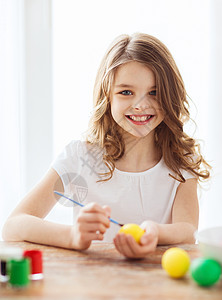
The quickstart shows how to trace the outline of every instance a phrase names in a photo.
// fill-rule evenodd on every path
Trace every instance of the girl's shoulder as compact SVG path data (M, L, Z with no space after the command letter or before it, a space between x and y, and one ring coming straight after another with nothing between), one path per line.
M94 164L102 159L104 151L104 150L100 148L97 144L93 144L84 140L71 140L64 148L62 154L64 156L71 159L78 159L82 161L83 162L92 163Z
M60 154L63 158L71 159L78 158L81 156L82 152L82 145L81 140L72 140L67 144L66 144Z
M97 166L101 167L102 157L102 153L98 146L90 144L83 140L71 140L62 150L51 163L51 167L55 169L59 175L60 174L74 172L81 172L88 169L95 170Z
M103 153L102 149L97 145L95 144L90 143L84 140L76 139L75 141L74 139L64 146L63 152L65 152L68 154L73 154L75 153L79 155L90 155L94 153Z
M163 157L162 156L160 167L160 169L158 171L160 175L161 173L167 175L167 177L177 181L178 180L180 181L181 179L179 178L178 174L173 171L165 162ZM193 178L196 178L194 174L190 171L182 168L179 168L179 170L185 180ZM195 159L194 157L193 159Z

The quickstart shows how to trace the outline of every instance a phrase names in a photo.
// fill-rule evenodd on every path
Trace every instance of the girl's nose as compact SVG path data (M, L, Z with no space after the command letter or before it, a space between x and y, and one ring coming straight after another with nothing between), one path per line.
M150 107L150 103L149 102L148 97L144 96L140 98L135 100L135 103L133 103L132 108L135 110L144 110Z
M148 108L148 106L135 106L137 107L133 107L133 109L138 111L142 111Z

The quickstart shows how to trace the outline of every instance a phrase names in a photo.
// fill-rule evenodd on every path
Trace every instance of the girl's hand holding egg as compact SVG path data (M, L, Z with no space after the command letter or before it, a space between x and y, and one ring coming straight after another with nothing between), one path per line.
M145 232L139 225L135 224L126 224L122 226L118 233L130 234L135 240L138 244L139 243L141 238L144 234Z
M149 253L155 251L158 241L158 226L155 222L149 221L145 221L139 226L135 224L127 224L122 227L114 239L114 243L116 248L120 253L129 258L141 258L145 257Z

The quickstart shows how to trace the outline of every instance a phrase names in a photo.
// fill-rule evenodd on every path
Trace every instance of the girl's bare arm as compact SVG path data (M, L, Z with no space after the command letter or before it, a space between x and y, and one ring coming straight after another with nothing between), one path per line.
M197 193L197 179L188 179L185 183L181 183L178 187L174 202L172 213L172 224L158 224L158 228L159 232L158 237L158 244L167 244L190 243L195 243L194 232L198 229L199 213L199 209Z
M26 241L49 245L75 249L85 249L89 247L93 239L102 240L105 232L109 225L108 215L110 214L110 209L106 207L102 207L95 203L92 203L82 208L74 225L64 225L51 222L44 220L45 217L57 202L53 191L56 190L63 193L63 185L61 179L54 169L50 169L40 183L36 185L34 189L26 196L10 215L3 228L3 239L7 241ZM100 232L99 234L95 233L98 231Z
M69 226L57 224L43 220L43 219L50 211L56 203L56 200L53 191L55 188L63 193L63 186L60 178L54 169L50 169L44 177L25 197L14 210L9 217L4 225L2 235L4 240L9 241L28 241L38 243L67 247L70 239L69 236Z

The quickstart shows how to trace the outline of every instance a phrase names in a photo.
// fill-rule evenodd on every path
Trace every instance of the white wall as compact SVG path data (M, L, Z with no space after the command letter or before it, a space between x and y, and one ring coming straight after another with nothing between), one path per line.
M140 31L156 36L167 45L174 57L183 77L188 94L192 100L191 105L191 115L197 125L197 130L192 122L185 126L188 133L199 139L206 158L215 166L221 166L220 153L221 146L218 142L220 135L214 129L214 121L218 106L212 104L220 101L220 68L216 68L221 59L220 49L218 44L221 39L221 1L199 0L188 0L184 1L170 0L141 0L137 1L131 0L114 0L110 2L101 0L76 2L69 0L61 1L53 0L53 51L54 83L53 87L54 95L54 156L72 139L78 139L87 127L89 117L92 104L92 91L97 68L104 53L111 41L119 34ZM220 183L222 176L218 167L216 176L214 175L210 188L207 183L201 193L201 201L200 228L222 224L220 213L222 208L220 192ZM216 119L218 131L222 128L219 115ZM209 116L209 111L214 107L214 111Z
M198 0L179 1L175 0L141 0L137 1L131 0L115 0L111 2L99 0L78 2L70 0L53 0L53 8L54 30L53 45L54 57L53 61L54 73L54 121L54 147L56 154L71 138L79 138L81 133L86 129L92 104L92 91L96 72L101 59L108 46L115 37L122 33L132 33L136 31L142 31L156 36L164 42L172 52L184 78L190 97L198 104L202 99L207 100L206 94L201 87L206 85L208 73L207 68L208 55L208 1ZM205 112L205 106L199 106L197 112L193 112L195 118L201 119Z
M222 146L220 131L222 127L220 115L221 95L220 83L222 62L222 33L221 24L222 4L220 0L135 0L108 1L96 0L92 1L52 0L0 0L0 41L1 45L0 50L0 97L2 112L0 120L0 136L1 140L0 155L1 175L0 182L0 227L12 209L27 192L41 179L53 159L71 139L81 138L81 134L86 130L92 105L92 93L96 72L101 59L110 42L119 34L140 31L155 35L166 44L174 56L185 82L188 94L192 98L191 113L198 126L195 136L204 140L203 151L215 168L210 190L202 193L200 226L204 227L222 224L220 213L222 207L220 183L222 179L220 154ZM59 205L49 214L48 219L67 223L71 223L72 213L70 209ZM189 123L186 128L190 134L193 134L194 127Z

